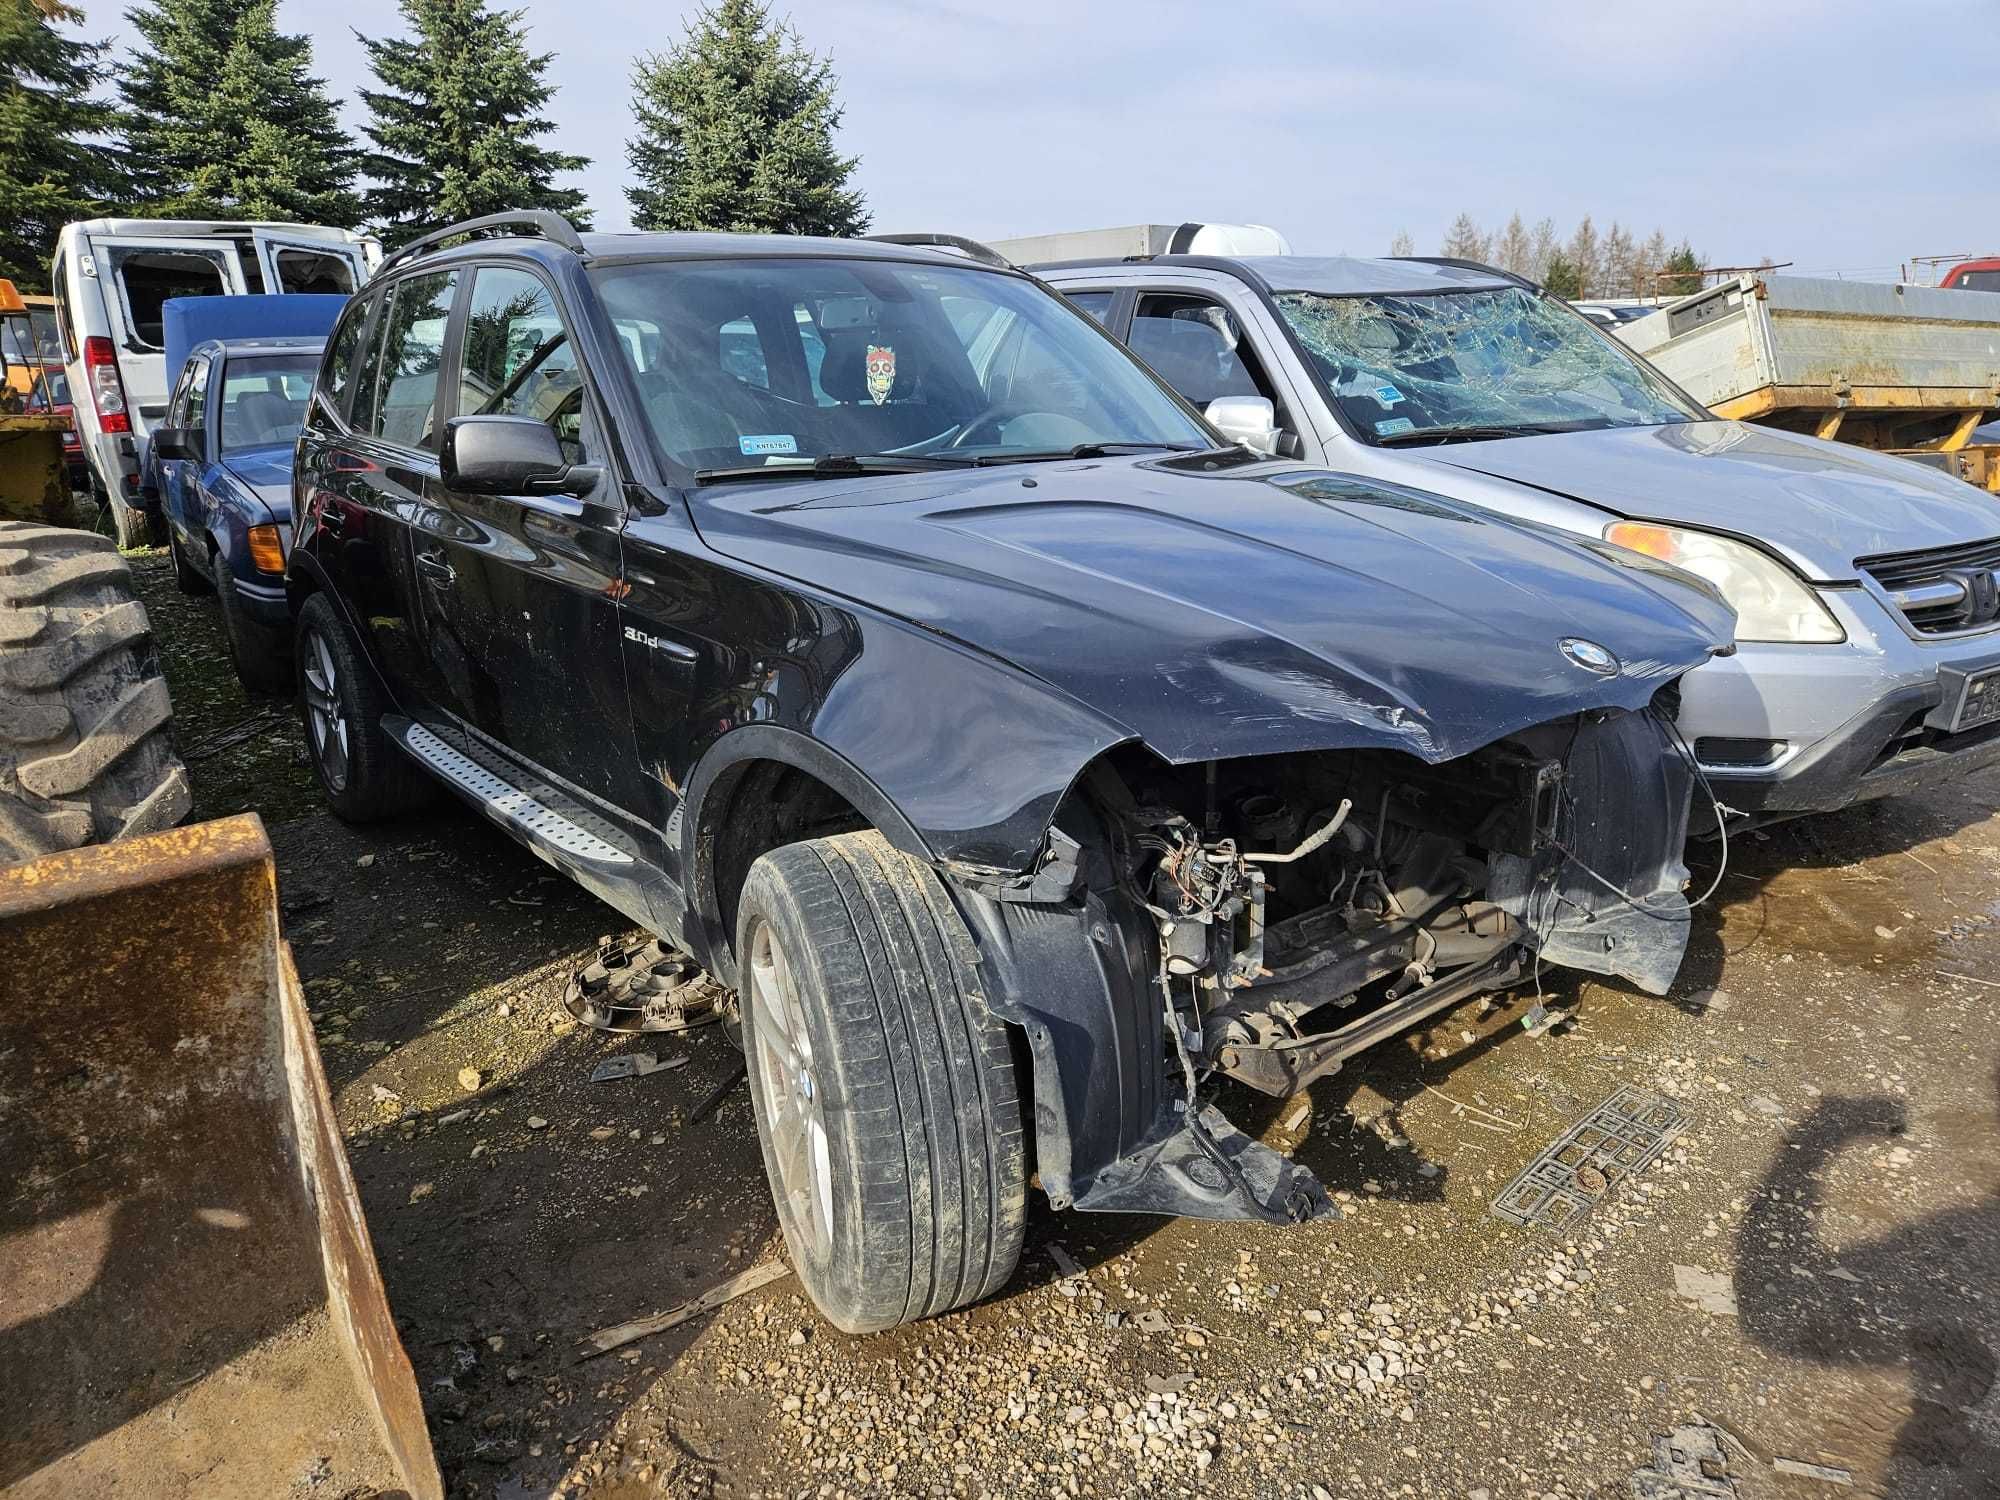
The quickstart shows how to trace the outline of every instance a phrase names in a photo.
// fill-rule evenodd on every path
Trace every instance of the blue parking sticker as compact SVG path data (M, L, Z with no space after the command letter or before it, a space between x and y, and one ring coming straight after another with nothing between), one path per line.
M1416 425L1412 420L1405 418L1394 418L1374 422L1374 429L1378 435L1394 435L1414 431Z
M779 454L796 454L798 450L795 437L790 434L772 434L768 435L743 435L739 437L740 452L746 456L755 456Z
M1392 384L1385 383L1375 388L1373 394L1378 403L1385 408L1391 408L1406 398L1399 388Z

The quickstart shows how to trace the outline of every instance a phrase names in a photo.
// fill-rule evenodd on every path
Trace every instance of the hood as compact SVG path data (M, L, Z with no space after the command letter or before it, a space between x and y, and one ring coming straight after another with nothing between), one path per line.
M1733 612L1679 574L1631 564L1632 554L1516 523L1421 492L1295 465L1264 464L1205 474L1159 461L1115 459L849 480L763 481L693 491L692 512L705 541L726 555L892 614L996 656L1046 681L1172 762L1313 749L1384 747L1441 762L1519 730L1593 707L1643 708L1660 686L1732 641ZM1608 677L1573 664L1560 646L1576 636L1614 652L1622 666Z
M1905 459L1834 442L1731 421L1713 420L1653 427L1617 428L1444 445L1421 453L1430 462L1532 486L1628 517L1683 524L1740 535L1772 546L1809 579L1852 581L1855 558L1961 544L2000 536L2000 513L1990 496L1951 476Z
M284 525L291 520L292 484L294 449L289 445L275 445L230 451L221 462L239 485L248 490L269 510L273 521Z

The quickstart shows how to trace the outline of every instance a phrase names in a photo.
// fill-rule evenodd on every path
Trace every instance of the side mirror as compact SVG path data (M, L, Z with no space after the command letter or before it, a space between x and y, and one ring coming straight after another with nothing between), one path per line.
M152 439L153 452L159 459L204 462L206 455L206 435L203 429L187 427L163 427L155 430Z
M1207 420L1227 437L1256 453L1269 456L1276 453L1279 440L1274 403L1266 398L1234 396L1212 400L1203 411Z
M599 475L596 468L569 464L555 430L535 418L503 415L475 415L450 419L445 426L440 463L442 481L447 488L469 493L504 495L562 494L581 495L593 487Z

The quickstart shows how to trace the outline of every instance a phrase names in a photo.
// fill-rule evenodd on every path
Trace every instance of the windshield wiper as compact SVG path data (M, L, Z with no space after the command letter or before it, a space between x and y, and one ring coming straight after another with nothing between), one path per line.
M1604 427L1610 424L1592 419L1577 422L1467 425L1424 428L1376 437L1376 445L1384 447L1455 441L1471 441L1589 430Z
M809 463L788 463L703 469L696 472L695 479L698 484L750 479L851 477L876 474L912 473L974 466L976 460L970 457L904 454L829 454L816 457Z
M987 466L1016 463L1048 462L1069 459L1100 458L1156 451L1190 452L1201 451L1197 445L1160 442L1105 441L1080 443L1066 449L1032 450L981 455L973 460L976 465Z

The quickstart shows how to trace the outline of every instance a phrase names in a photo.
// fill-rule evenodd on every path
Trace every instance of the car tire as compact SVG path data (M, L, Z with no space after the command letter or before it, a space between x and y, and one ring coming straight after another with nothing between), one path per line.
M213 585L210 576L189 563L173 527L169 522L167 526L168 544L176 586L181 593L192 596L208 592Z
M0 521L0 864L166 829L184 817L192 804L187 775L172 746L170 697L158 663L145 610L136 595L129 568L110 539L79 530L29 522Z
M237 678L249 692L272 696L289 696L296 686L292 665L286 650L287 634L248 617L233 575L218 561L217 593L228 647Z
M380 722L386 704L376 679L331 598L316 592L300 608L294 646L294 668L308 759L334 813L345 821L360 823L384 819L413 809L427 800L431 785L413 761L394 746Z
M147 512L132 505L121 496L100 491L101 503L108 505L117 544L122 549L128 550L146 547L152 542L152 522Z
M802 842L764 854L751 868L740 899L737 948L744 1046L763 1157L796 1274L827 1320L848 1333L872 1332L976 1302L1004 1286L1020 1258L1026 1211L1026 1144L1015 1056L1007 1027L992 1015L950 931L957 918L935 873L872 830Z

